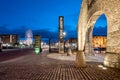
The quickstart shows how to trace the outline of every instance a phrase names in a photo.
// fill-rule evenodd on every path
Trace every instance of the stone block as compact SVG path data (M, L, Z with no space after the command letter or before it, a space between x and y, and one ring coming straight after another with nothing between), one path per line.
M115 68L116 68L120 69L120 55L115 53L106 53L104 60L104 65L108 67Z

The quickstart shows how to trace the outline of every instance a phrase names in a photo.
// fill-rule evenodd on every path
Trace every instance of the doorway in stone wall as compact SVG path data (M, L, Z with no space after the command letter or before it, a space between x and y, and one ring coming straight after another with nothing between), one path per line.
M105 14L99 14L91 16L90 20L89 21L91 22L88 22L88 26L89 25L86 33L85 50L86 58L89 62L89 58L94 61L101 62L105 61L104 60L104 57L106 52L107 44L107 18Z
M97 54L102 54L106 53L107 39L107 19L105 15L106 14L101 14L103 15L100 15L98 19L96 21L93 28L92 33L92 44L93 42L92 46L93 44L93 49L96 55Z

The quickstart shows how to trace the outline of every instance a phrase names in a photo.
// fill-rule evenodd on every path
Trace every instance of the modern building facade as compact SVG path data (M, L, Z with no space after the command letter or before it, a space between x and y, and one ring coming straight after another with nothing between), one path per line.
M1 42L3 47L8 46L12 47L16 42L17 44L18 38L18 36L16 35L11 35L7 34L9 35L0 35L0 42Z

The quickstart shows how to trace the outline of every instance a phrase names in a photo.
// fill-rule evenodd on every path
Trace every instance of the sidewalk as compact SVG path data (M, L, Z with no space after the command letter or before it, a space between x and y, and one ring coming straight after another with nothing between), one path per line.
M23 56L20 57L15 59L2 62L0 62L0 80L120 80L120 71L118 70L109 68L103 69L100 67L98 66L102 64L101 63L95 62L87 62L87 66L84 68L76 68L74 61L71 61L65 60L63 59L67 58L71 60L71 57L73 60L75 56L66 56L62 55L62 59L63 60L57 59L56 58L57 58L61 58L61 55L58 56L58 54L49 53L45 51L37 55L36 54L35 55L33 50L30 50L27 55ZM49 56L53 56L53 57L51 58L49 58ZM57 57L55 58L52 58L55 57ZM27 53L26 51L25 53Z
M67 54L62 55L64 54L55 53L51 53L47 55L48 58L60 60L64 60L71 61L75 61L76 57L76 55L67 56ZM96 55L91 55L85 56L86 61L89 62L103 62L104 60L104 56L106 55L102 54L94 54Z

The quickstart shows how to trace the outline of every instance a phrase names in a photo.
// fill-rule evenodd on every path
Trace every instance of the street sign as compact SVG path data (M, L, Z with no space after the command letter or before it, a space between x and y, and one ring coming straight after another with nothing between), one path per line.
M34 51L35 49L35 54L39 54L41 51L40 52L41 48L41 36L37 35L35 37L35 44Z

